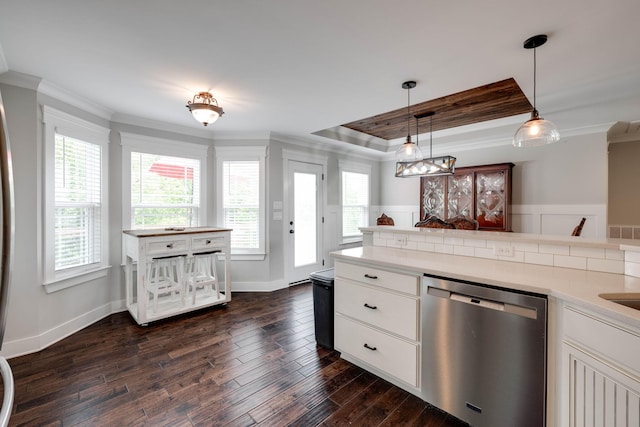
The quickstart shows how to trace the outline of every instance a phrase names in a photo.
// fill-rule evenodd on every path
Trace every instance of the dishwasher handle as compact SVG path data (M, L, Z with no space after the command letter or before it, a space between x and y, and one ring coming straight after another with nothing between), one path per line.
M516 305L503 302L489 300L477 297L459 293L447 291L442 289L436 288L429 286L427 292L429 295L463 303L487 309L509 313L532 319L537 319L537 309L535 308Z

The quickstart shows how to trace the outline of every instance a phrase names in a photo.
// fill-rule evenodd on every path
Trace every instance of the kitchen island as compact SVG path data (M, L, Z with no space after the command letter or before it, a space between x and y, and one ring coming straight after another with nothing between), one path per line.
M186 228L131 230L123 230L123 242L125 258L126 307L138 324L145 326L148 322L211 306L225 304L231 300L230 253L230 229L213 227L192 227ZM170 262L167 267L177 270L176 290L155 295L151 295L151 276L155 274L151 267L157 262ZM194 263L197 257L205 258L212 273L208 289L198 289L189 278L188 273L195 274L199 264ZM156 299L152 305L150 296Z
M419 396L426 385L420 382L422 368L420 332L412 332L428 326L423 324L419 277L426 274L501 288L543 295L548 298L547 397L546 417L548 426L610 425L611 417L624 418L631 425L640 425L640 358L640 311L603 299L600 294L640 294L640 280L637 276L640 246L631 241L591 241L586 239L452 230L431 230L390 227L363 228L365 246L331 253L336 261L336 299L343 294L341 287L366 289L368 293L383 292L404 300L405 307L399 317L406 318L408 303L417 304L416 317L402 325L385 323L381 326L369 319L339 308L349 304L336 300L336 324L351 323L351 329L336 329L336 346L344 358L362 366ZM404 344L396 346L402 367L388 361L378 363L353 342L354 336L345 336L354 330L369 331ZM413 285L397 289L397 279L385 280L387 274L401 275ZM413 363L406 362L408 356L413 355ZM378 276L375 282L365 276ZM386 355L388 360L394 360L395 356ZM403 335L396 331L412 331Z

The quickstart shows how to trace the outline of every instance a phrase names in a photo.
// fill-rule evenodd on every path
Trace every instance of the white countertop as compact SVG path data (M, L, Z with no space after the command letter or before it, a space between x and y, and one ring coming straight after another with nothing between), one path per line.
M548 295L583 307L629 325L640 330L640 311L611 302L599 297L601 293L640 293L640 278L616 274L536 265L469 257L374 246L367 246L332 252L333 258L372 263L377 265L446 277Z

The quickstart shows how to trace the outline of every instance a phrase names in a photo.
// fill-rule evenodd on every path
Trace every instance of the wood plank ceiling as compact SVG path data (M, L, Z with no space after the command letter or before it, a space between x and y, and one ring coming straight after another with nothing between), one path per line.
M433 131L435 131L531 112L533 107L513 78L504 80L435 99L412 105L410 109L411 115L418 116L433 111ZM407 136L407 108L402 108L341 125L347 128L387 140L395 139ZM418 120L418 130L420 134L429 132L429 119ZM415 135L416 123L413 117L410 121L411 129L411 135Z

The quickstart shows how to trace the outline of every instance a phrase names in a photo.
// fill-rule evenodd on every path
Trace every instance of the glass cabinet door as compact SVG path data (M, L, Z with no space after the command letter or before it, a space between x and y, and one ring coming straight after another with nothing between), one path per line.
M499 171L497 172L478 172L476 175L476 218L480 228L497 229L505 229L506 186L505 171Z
M421 219L425 219L429 215L434 215L440 218L444 218L445 214L446 198L445 200L446 190L446 176L436 176L422 182L421 213Z
M469 219L474 219L473 194L474 194L473 185L473 173L468 173L466 174L448 176L448 206L447 219L451 219L457 217L463 217Z

